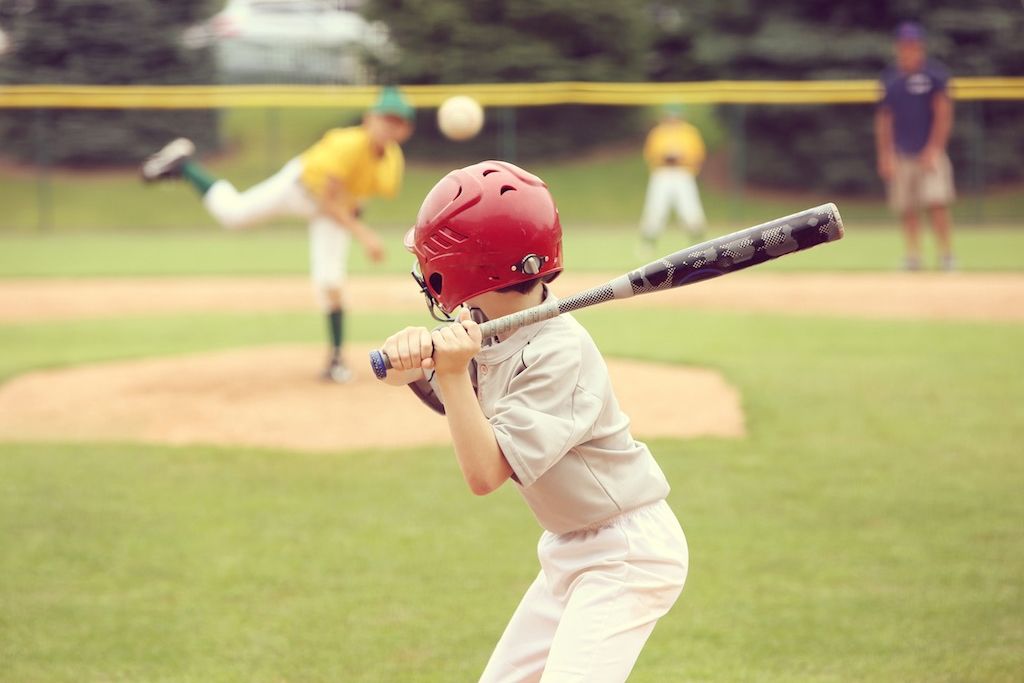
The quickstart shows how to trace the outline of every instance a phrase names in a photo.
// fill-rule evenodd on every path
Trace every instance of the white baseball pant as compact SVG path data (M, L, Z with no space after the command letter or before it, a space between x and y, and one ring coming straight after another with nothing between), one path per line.
M658 619L674 604L684 585L688 566L688 552L685 537L678 521L665 500L620 515L599 528L560 535L544 532L537 548L542 568L509 622L480 679L481 683L620 683L626 680Z
M651 240L656 239L663 231L673 209L692 234L699 233L705 229L706 221L694 175L687 170L680 167L663 167L654 170L651 174L647 190L641 222L641 230L644 237Z
M202 199L207 211L227 229L242 229L277 217L292 216L308 219L309 223L311 279L321 298L324 290L340 288L345 279L347 257L351 236L347 229L322 212L302 184L301 179L303 168L301 160L297 158L290 161L274 175L243 192L239 192L228 180L219 180L211 186Z

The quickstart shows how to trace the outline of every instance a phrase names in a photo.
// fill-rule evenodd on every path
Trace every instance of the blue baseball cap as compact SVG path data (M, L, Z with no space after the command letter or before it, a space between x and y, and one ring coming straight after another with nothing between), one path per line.
M911 21L904 21L897 26L895 36L898 41L910 41L919 42L925 40L925 30L919 23Z

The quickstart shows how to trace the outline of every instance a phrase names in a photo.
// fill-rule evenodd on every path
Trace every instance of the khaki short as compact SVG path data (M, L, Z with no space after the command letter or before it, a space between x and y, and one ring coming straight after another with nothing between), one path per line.
M943 153L938 159L935 168L926 169L915 156L896 155L892 178L888 185L890 207L896 212L900 213L935 206L947 206L955 199L952 166L947 154Z

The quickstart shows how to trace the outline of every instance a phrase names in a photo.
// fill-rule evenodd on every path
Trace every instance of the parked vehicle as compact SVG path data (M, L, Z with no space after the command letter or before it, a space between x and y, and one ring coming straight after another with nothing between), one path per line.
M360 3L335 0L229 0L224 9L202 24L191 27L184 32L183 43L194 48L212 46L215 51L222 82L302 82L361 83L370 81L369 63L387 61L393 52L385 26L379 22L369 22L353 9Z

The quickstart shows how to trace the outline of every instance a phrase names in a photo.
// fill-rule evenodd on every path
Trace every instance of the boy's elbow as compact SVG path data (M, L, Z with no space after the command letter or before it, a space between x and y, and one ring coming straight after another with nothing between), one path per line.
M500 488L503 483L509 478L508 474L501 472L493 473L481 473L473 475L467 474L466 479L467 484L473 494L477 496L485 496Z
M474 482L470 482L469 485L470 491L476 496L480 497L485 496L492 492L494 489L489 487L483 484Z
M456 452L464 478L471 492L478 496L484 496L498 489L512 474L512 470L496 441L491 440L490 444L477 442L472 448L475 457L467 457L457 447Z
M489 494L496 490L504 482L495 481L485 478L472 477L467 479L467 483L472 493L477 496L484 496Z

